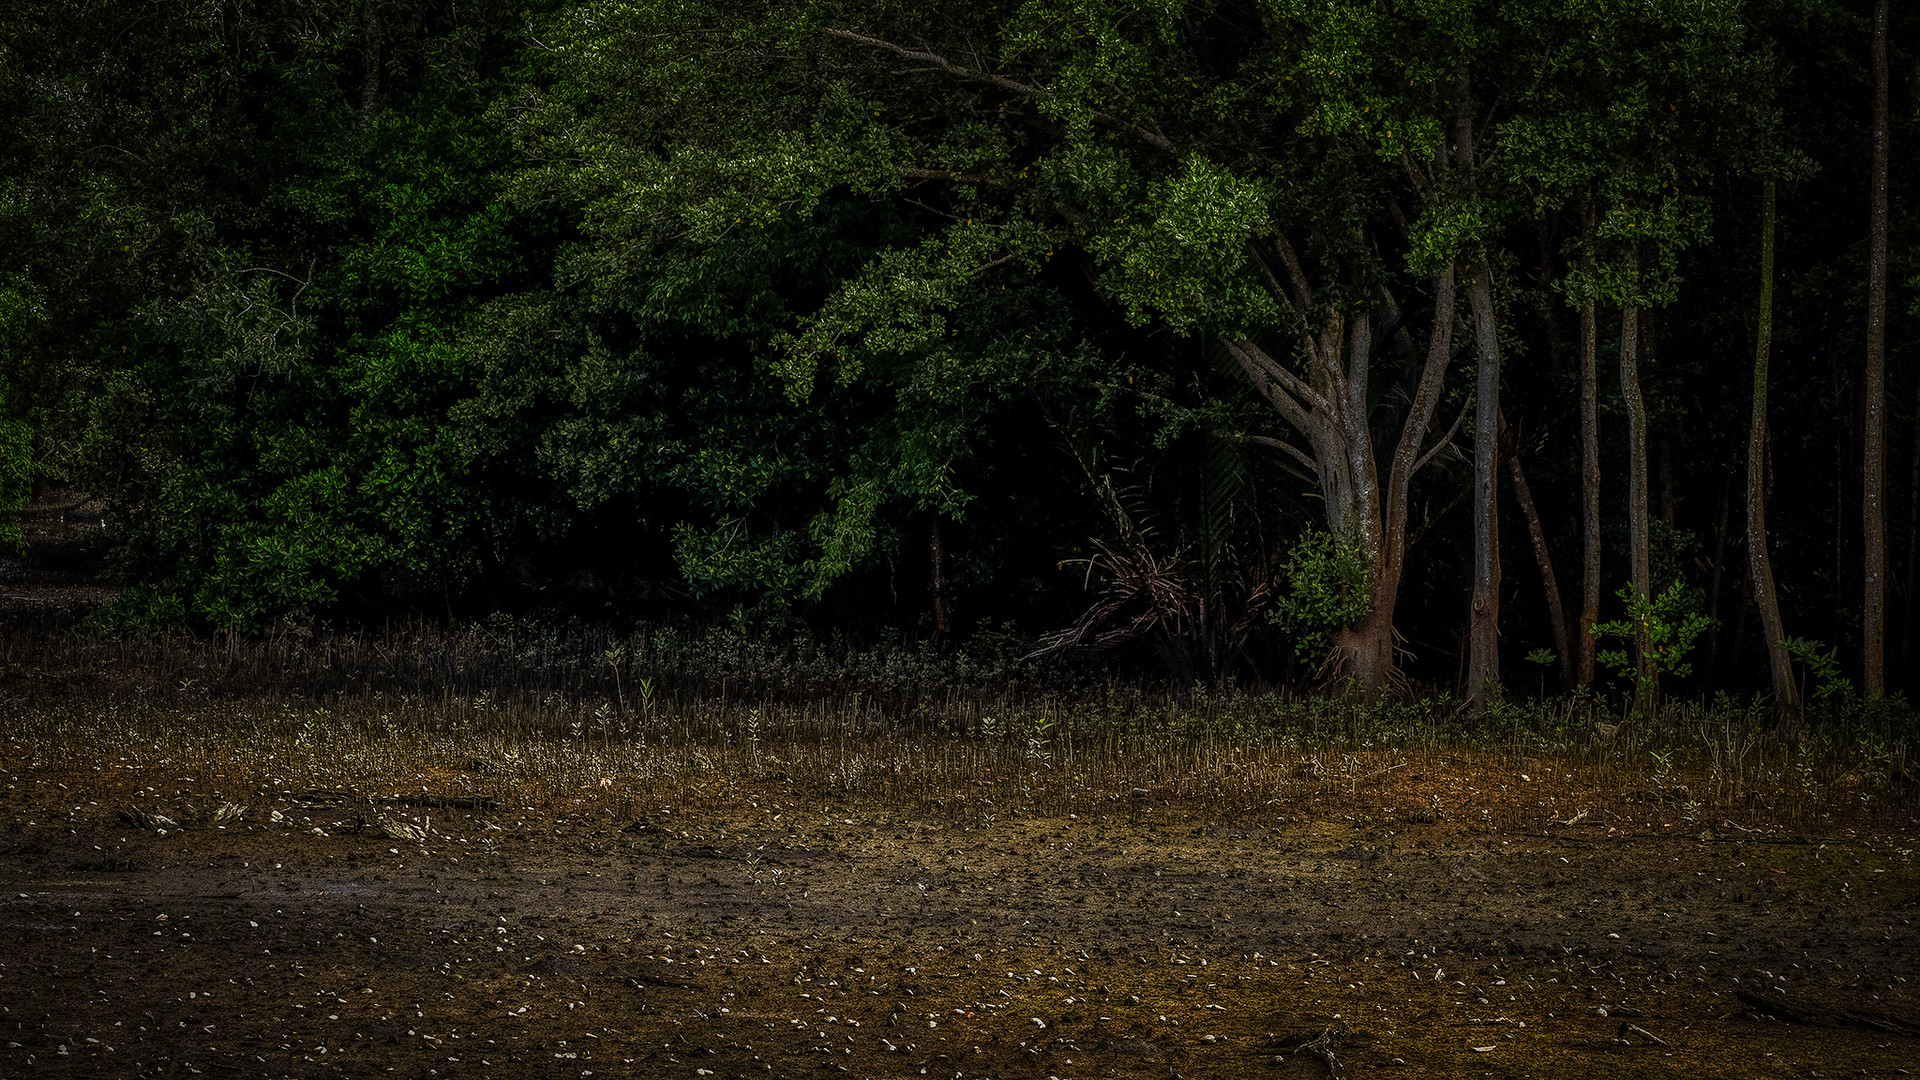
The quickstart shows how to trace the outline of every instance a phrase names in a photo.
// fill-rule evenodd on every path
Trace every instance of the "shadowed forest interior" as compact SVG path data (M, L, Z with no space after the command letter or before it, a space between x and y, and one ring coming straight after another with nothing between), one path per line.
M735 636L785 648L769 670L815 652L898 648L991 672L1386 695L1433 686L1468 700L1592 691L1618 701L1763 693L1783 713L1912 692L1920 556L1920 383L1913 360L1920 259L1912 149L1920 137L1920 18L1882 0L1231 3L663 3L596 0L166 0L143 6L20 0L0 17L0 491L26 528L8 580L100 580L118 590L86 616L91 629L273 639L405 626L564 627L609 644Z

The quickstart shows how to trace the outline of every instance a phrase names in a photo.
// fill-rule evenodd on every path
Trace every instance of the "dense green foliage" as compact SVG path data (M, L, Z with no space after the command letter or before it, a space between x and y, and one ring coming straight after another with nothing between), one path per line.
M107 498L125 594L114 616L247 634L299 621L523 611L832 636L1026 639L1045 651L1098 648L1172 678L1317 682L1334 633L1365 620L1392 565L1384 606L1414 678L1464 678L1474 375L1499 355L1505 453L1525 463L1562 591L1577 595L1580 569L1579 310L1598 310L1605 593L1629 581L1620 312L1637 311L1654 514L1649 573L1692 655L1661 669L1695 688L1764 686L1765 646L1747 599L1740 530L1762 179L1780 184L1782 295L1775 308L1772 531L1787 626L1846 655L1860 643L1859 475L1871 5L1857 0L1405 0L907 5L875 0L739 5L653 0L167 0L144 7L28 0L0 15L0 384L0 510L37 479ZM1914 367L1916 85L1897 82L1893 107L1892 668L1902 689L1920 598L1920 382ZM1519 509L1505 491L1501 647L1516 660L1555 641ZM1894 71L1913 69L1919 19L1894 12ZM1469 310L1476 281L1495 310Z

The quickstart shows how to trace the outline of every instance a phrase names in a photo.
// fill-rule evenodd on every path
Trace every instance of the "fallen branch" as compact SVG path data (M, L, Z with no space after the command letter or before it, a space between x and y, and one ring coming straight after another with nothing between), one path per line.
M1624 1039L1630 1034L1641 1038L1653 1044L1664 1047L1671 1044L1636 1024L1622 1023L1619 1030L1618 1037Z

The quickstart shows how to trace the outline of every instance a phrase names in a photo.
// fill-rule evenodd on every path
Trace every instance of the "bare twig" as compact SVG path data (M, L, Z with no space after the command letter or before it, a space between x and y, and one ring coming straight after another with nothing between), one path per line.
M942 180L1002 188L1010 186L1006 180L984 174L957 173L946 170L915 168L903 168L898 171L903 178L919 180Z
M1619 1037L1624 1038L1629 1034L1635 1035L1649 1042L1663 1047L1671 1044L1636 1024L1622 1023L1619 1030Z
M1414 463L1413 470L1415 473L1443 450L1449 446L1473 406L1473 401L1470 397L1445 435Z
M891 42L828 26L821 31L827 35L891 52L905 59L924 62L951 76L967 81L983 83L1029 97L1052 96L1046 89L1003 76L954 63L939 55L923 49L914 49ZM1124 122L1108 114L1096 111L1090 114L1094 122L1104 127L1124 132L1168 153L1176 152L1176 145L1162 133Z

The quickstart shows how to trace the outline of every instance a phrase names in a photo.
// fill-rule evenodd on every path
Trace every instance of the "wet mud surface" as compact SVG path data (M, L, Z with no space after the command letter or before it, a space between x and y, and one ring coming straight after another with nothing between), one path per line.
M403 807L373 821L349 808L290 804L190 830L118 818L111 808L11 802L0 820L0 1075L164 1076L1209 1077L1352 1075L1437 1076L1898 1076L1920 1067L1915 978L1920 881L1902 836L1626 836L1575 826L1546 835L1473 834L1443 824L1357 829L1347 822L1191 827L1113 818L951 822L868 809L804 810L770 801L721 819L657 809L634 821ZM1827 1009L1813 1025L1768 1015L1769 1000Z

